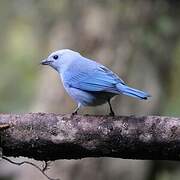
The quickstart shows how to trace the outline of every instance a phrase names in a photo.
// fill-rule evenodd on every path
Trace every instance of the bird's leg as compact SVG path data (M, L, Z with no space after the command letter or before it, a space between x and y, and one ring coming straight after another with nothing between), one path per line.
M77 115L77 113L81 106L81 104L78 104L78 105L73 112L72 115Z
M115 114L112 108L110 101L110 98L108 101L108 106L109 104L110 111L109 115L111 116L115 116Z

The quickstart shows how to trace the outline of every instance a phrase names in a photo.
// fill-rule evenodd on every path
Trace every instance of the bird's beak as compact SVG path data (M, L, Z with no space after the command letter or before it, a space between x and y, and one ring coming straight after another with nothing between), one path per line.
M45 59L41 61L40 64L43 65L48 65L53 61L47 60L49 59Z

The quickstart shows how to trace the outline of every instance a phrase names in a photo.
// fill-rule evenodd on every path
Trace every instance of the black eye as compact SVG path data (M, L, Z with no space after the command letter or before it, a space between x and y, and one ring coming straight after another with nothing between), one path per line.
M58 59L58 55L55 55L54 54L53 59L57 60Z

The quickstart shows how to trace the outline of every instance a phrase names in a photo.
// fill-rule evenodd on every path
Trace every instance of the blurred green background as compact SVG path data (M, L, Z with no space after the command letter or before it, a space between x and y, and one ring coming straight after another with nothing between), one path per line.
M0 108L0 112L4 113L35 112L41 111L46 112L70 113L74 109L75 105L65 92L55 71L47 67L43 67L39 64L40 60L46 57L51 52L58 49L69 48L80 52L84 55L101 63L107 66L118 74L129 84L134 87L150 92L152 96L151 100L144 102L136 100L132 98L119 96L113 100L113 104L116 114L159 115L180 116L180 83L179 79L180 75L180 1L176 0L128 0L124 1L112 0L43 0L18 0L14 1L6 0L0 0ZM49 174L55 177L58 176L63 180L88 180L92 179L101 180L132 180L136 179L141 180L179 180L180 176L180 167L179 163L164 161L137 161L106 158L101 158L97 159L88 159L73 161L56 161L50 170ZM0 180L32 180L46 179L39 172L28 166L19 168L0 160ZM80 113L103 114L107 114L108 107L105 105L95 108L88 108L82 109Z

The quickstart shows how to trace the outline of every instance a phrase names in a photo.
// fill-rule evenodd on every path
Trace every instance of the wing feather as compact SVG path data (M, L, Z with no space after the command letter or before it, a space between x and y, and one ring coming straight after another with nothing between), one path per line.
M115 74L107 68L105 66L98 64L99 65L94 68L91 68L86 71L82 71L82 70L78 72L69 78L68 77L68 81L66 81L67 84L72 87L86 91L94 91L99 92L97 91L111 92L115 93L118 92L116 86L117 83L121 83L124 84L124 81L121 79Z

